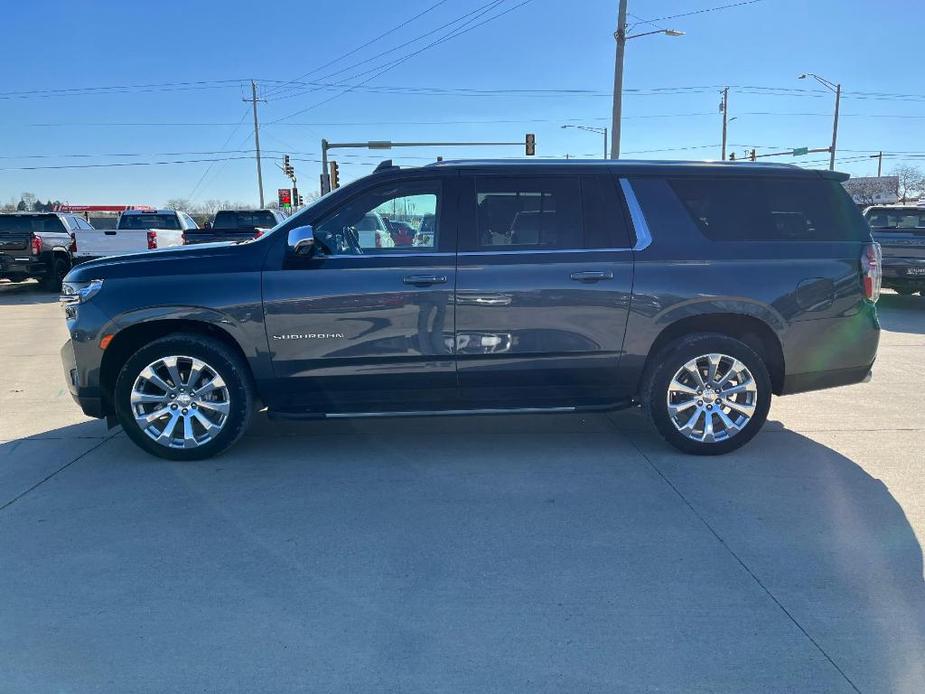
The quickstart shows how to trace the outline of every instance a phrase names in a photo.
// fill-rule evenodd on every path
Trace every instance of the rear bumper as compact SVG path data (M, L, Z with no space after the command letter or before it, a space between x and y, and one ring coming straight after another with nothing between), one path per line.
M68 388L72 397L86 415L95 418L103 418L105 414L103 402L99 388L85 385L81 383L80 371L77 366L73 343L69 340L61 347L60 354Z
M10 278L26 276L32 277L44 275L47 269L46 262L36 261L29 257L25 257L4 253L0 255L0 278Z
M915 258L893 257L883 257L882 265L883 269L883 287L925 286L925 258Z
M864 367L815 372L800 374L793 374L785 376L783 387L781 395L785 395L844 386L869 381L872 375L873 364Z

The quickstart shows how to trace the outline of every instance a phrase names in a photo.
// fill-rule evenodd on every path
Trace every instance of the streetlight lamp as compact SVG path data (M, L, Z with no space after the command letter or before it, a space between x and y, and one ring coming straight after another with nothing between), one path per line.
M603 135L604 144L603 153L603 158L607 160L608 154L608 130L605 126L604 128L592 126L566 124L561 126L562 129L573 128L583 130Z
M674 29L662 29L630 35L627 34L628 26L626 21L627 9L627 0L619 0L617 30L614 34L616 42L613 101L611 152L611 159L619 159L620 153L624 59L626 41L635 38L658 34L673 37L683 36L684 32Z
M830 149L830 170L834 170L835 166L835 162L837 138L841 89L840 83L834 83L814 73L809 72L800 75L798 79L804 79L811 77L831 91L835 93L835 105L833 126L832 143Z

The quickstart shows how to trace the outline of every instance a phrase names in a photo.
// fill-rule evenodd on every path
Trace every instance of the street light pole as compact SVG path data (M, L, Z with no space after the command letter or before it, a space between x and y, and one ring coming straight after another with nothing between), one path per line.
M725 87L722 93L723 94L722 99L721 108L723 116L722 131L722 147L721 160L725 162L727 151L727 137L728 115L728 94L729 88Z
M603 135L604 143L603 158L608 159L608 129L605 127L601 128L592 126L566 124L561 126L562 129L571 128L579 129Z
M799 76L799 80L807 77L811 77L831 91L835 93L835 105L833 125L832 142L830 149L830 170L834 170L836 153L841 91L841 84L832 82L814 73L805 73Z
M619 0L617 28L614 37L616 41L614 75L614 82L610 159L619 159L621 142L622 101L625 45L628 40L636 38L658 34L674 37L683 36L684 32L673 29L660 29L631 35L627 35L627 0Z
M617 29L614 35L616 40L612 121L612 133L610 159L619 159L620 155L622 108L623 77L626 31L627 0L619 0Z

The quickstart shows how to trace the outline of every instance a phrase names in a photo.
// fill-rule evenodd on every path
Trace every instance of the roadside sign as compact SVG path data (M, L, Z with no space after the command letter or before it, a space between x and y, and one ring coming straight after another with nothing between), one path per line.
M806 147L802 147L800 148L794 148L792 151L792 156L798 156L805 155L809 153L809 149Z
M292 204L292 197L291 190L287 188L279 188L278 191L278 202L280 206L288 206Z

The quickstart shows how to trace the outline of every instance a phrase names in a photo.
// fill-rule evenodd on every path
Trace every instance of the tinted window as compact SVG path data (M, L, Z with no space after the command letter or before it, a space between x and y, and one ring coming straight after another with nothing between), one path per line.
M348 201L326 218L314 226L315 238L329 254L354 255L416 250L434 250L438 244L439 220L440 184L436 182L404 181L377 187L364 192Z
M478 248L488 250L530 250L582 248L579 183L576 177L514 178L479 177L476 182L478 232Z
M908 231L925 228L925 209L915 208L874 208L866 211L865 215L871 227L877 229L886 229L898 231Z
M581 181L585 239L585 248L630 248L634 243L630 236L617 182L612 176L598 175L582 177Z
M27 232L61 232L67 230L58 216L50 214L44 215L6 215L0 216L0 232L20 231Z
M169 229L171 230L180 229L179 221L176 215L170 214L123 214L120 218L118 225L118 229Z
M213 228L218 229L250 229L259 227L264 228L270 228L275 227L278 222L273 213L267 210L260 211L221 211L217 213L213 224Z
M839 182L818 179L754 178L719 178L680 178L671 180L670 184L704 235L716 241L862 241L869 236L861 216Z

